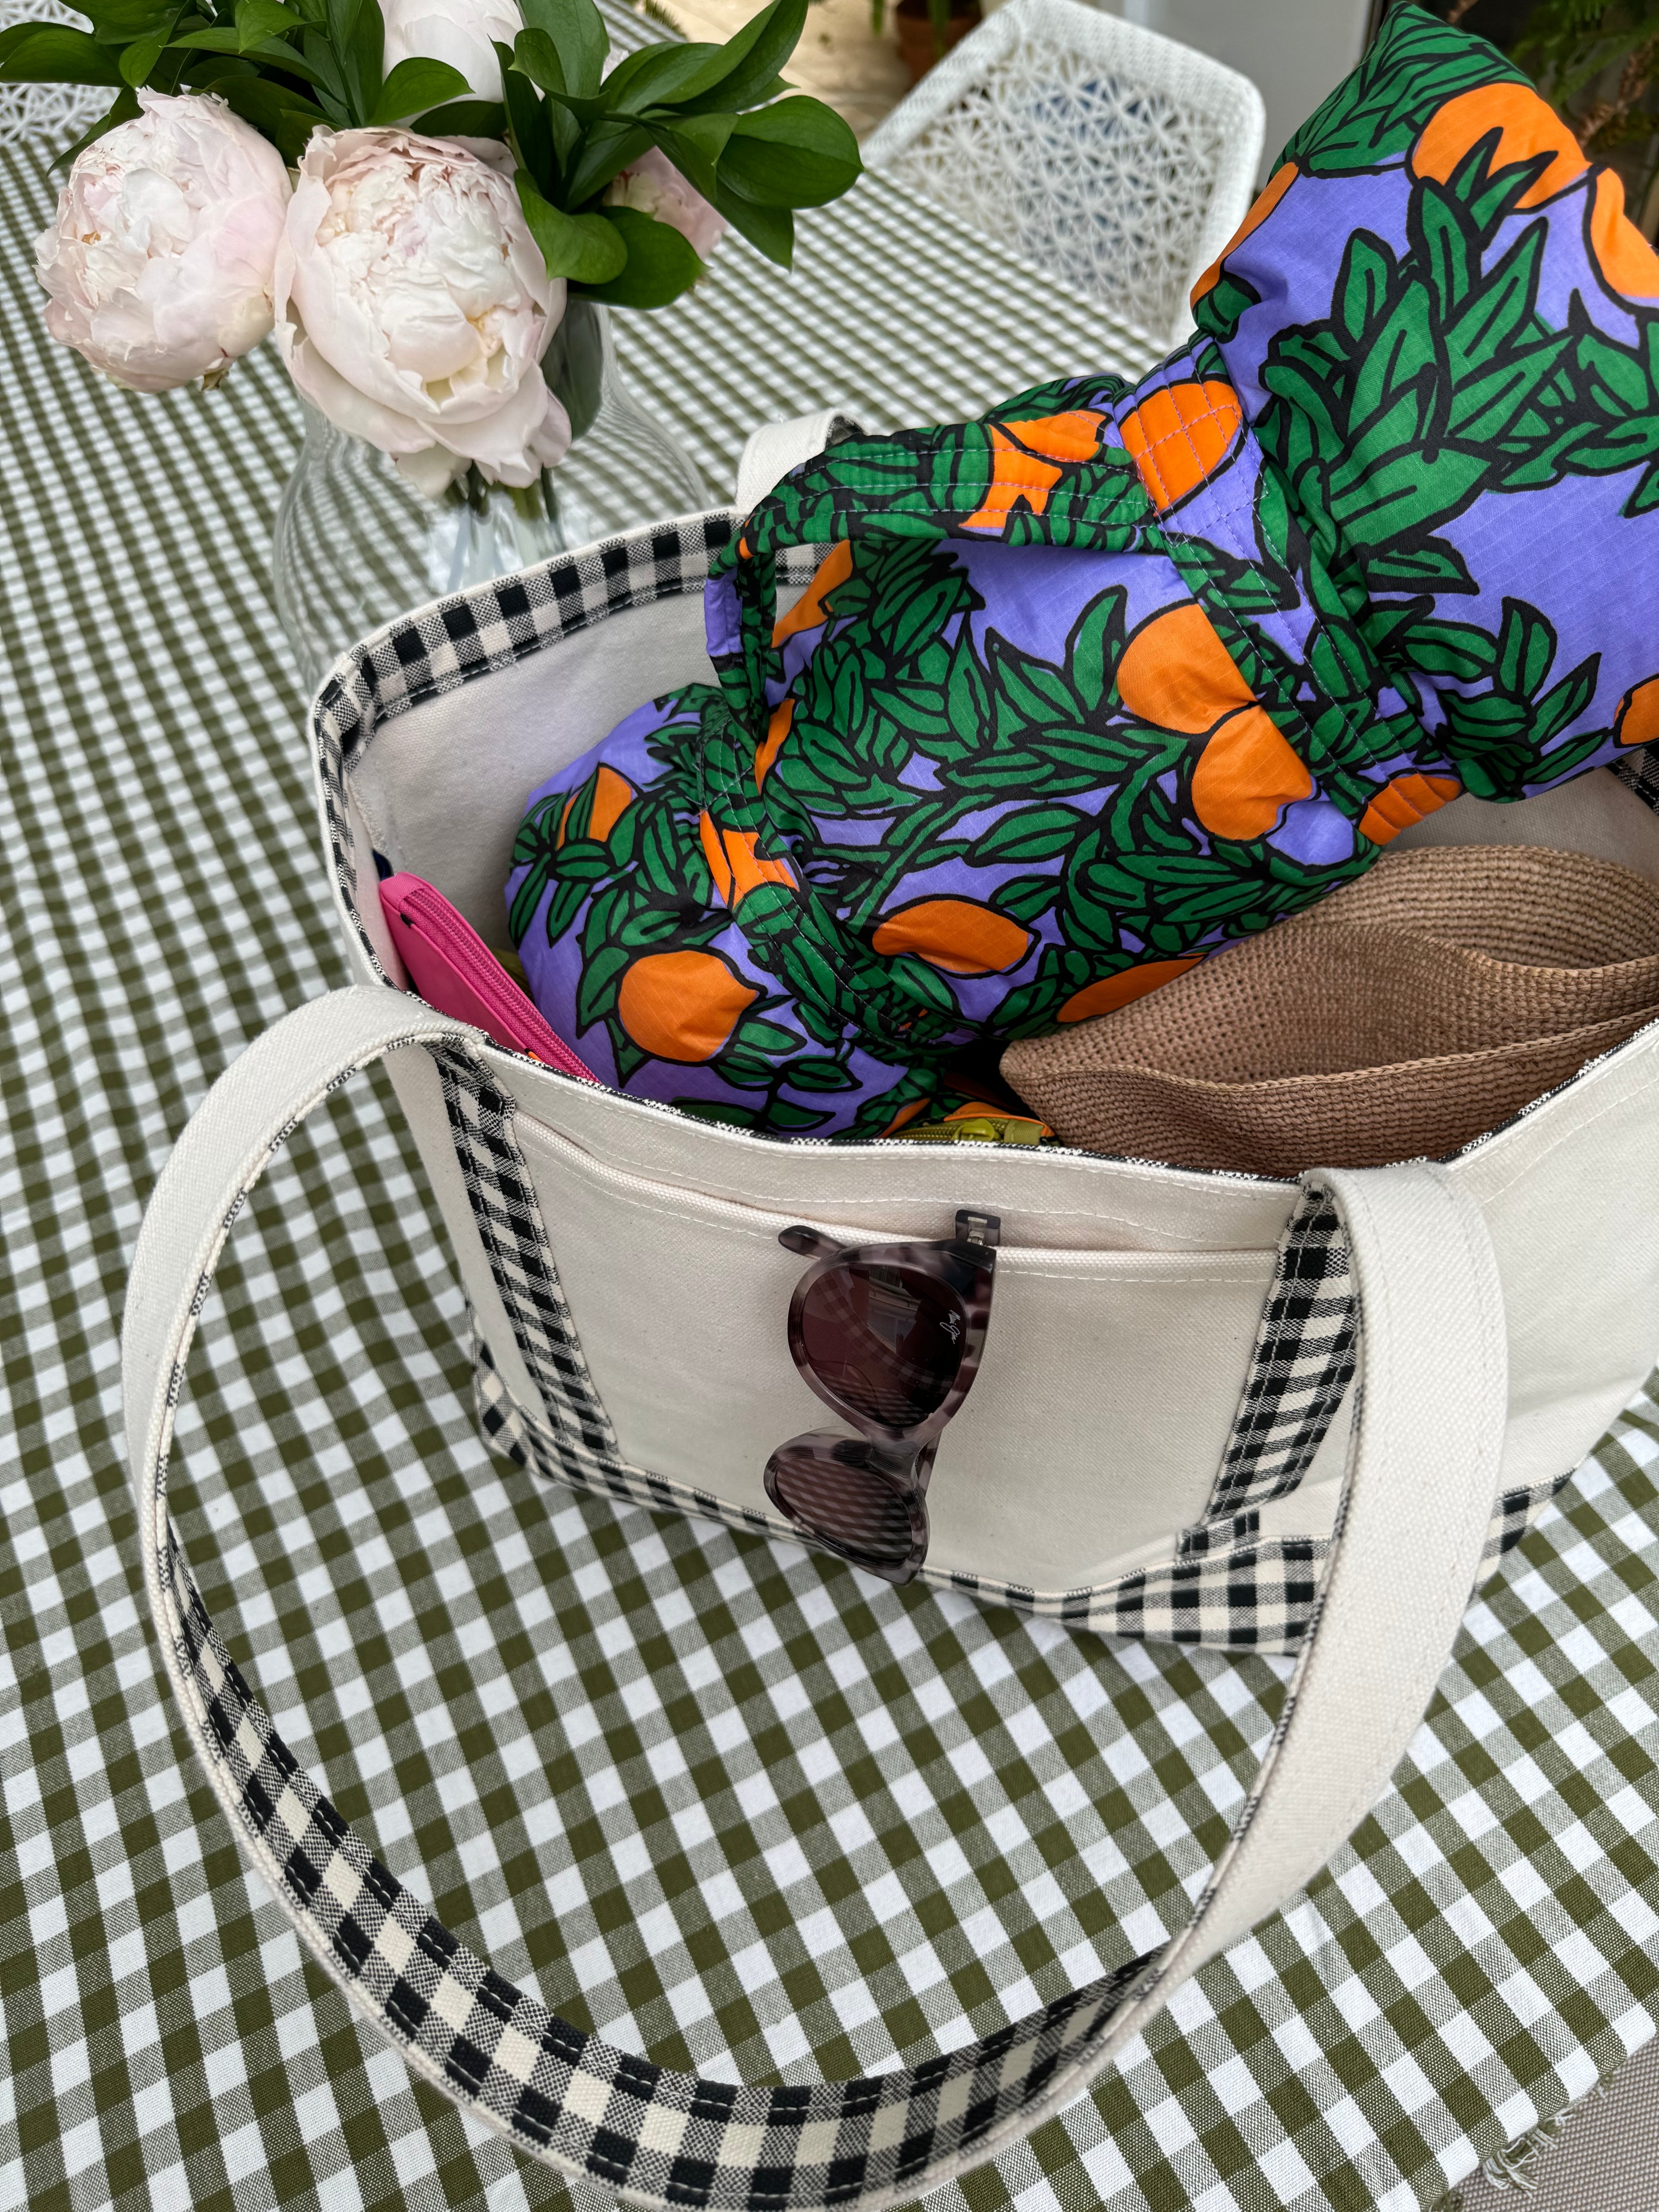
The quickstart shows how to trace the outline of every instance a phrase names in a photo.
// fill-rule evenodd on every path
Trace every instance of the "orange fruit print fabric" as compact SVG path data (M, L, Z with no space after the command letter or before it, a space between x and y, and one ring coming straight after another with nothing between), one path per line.
M878 1136L981 1095L1005 1042L1115 1009L1363 872L1396 835L1464 791L1499 801L1529 796L1659 737L1659 259L1625 216L1618 178L1587 162L1551 108L1492 46L1410 6L1395 9L1362 64L1293 138L1237 237L1194 288L1194 337L1139 386L1085 374L1017 397L973 423L840 443L780 484L716 561L705 597L714 682L649 702L531 796L507 886L511 933L543 1013L599 1074L631 1093L776 1135ZM779 615L777 557L792 547L827 549L805 593Z

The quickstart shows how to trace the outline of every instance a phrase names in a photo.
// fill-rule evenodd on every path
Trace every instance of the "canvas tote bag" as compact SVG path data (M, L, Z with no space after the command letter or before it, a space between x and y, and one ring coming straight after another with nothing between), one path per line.
M137 1243L126 1311L123 1382L148 1587L166 1661L197 1747L235 1830L315 1959L422 2075L537 2158L639 2204L768 2212L903 2202L985 2160L1079 2094L1188 1977L1303 1887L1380 1796L1427 1705L1482 1565L1522 1532L1647 1376L1659 1338L1658 1024L1446 1163L1305 1171L1295 1184L1072 1152L768 1141L559 1076L411 997L375 896L379 875L406 868L435 883L494 945L505 945L501 887L525 793L647 698L708 675L700 593L711 557L779 472L824 441L825 416L756 441L732 509L632 534L420 611L343 658L313 705L319 807L356 983L283 1018L224 1073L159 1178ZM761 1488L768 1453L823 1414L790 1360L783 1320L801 1265L776 1239L795 1220L848 1242L945 1236L964 1204L1002 1217L986 1359L933 1476L927 1579L1097 1630L1297 1652L1277 1733L1188 1926L1160 1949L969 2046L878 2077L808 2086L738 2086L659 2068L558 2018L444 1929L354 1834L285 1747L206 1617L166 1510L167 1455L192 1328L237 1211L285 1135L352 1073L384 1057L444 1215L473 1313L480 1419L495 1446L550 1479L796 1541ZM1638 790L1605 773L1519 807L1456 801L1423 827L1440 837L1590 850L1659 879L1659 822Z

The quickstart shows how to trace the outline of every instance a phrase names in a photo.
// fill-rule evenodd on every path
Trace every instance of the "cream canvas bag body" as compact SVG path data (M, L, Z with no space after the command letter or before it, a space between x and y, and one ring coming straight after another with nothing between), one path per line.
M421 611L343 658L313 708L319 805L356 985L289 1015L227 1070L185 1131L146 1213L126 1307L124 1383L149 1592L168 1665L195 1741L234 1827L314 1956L421 2074L537 2157L636 2203L766 2212L902 2202L986 2160L1080 2094L1188 1976L1303 1887L1380 1796L1428 1704L1474 1584L1595 1443L1648 1374L1659 1343L1659 1024L1443 1164L1308 1171L1294 1184L1060 1151L762 1139L557 1075L413 998L375 895L379 874L407 869L434 883L493 945L507 945L501 889L525 795L646 699L708 676L700 587L737 510L641 532ZM167 1516L165 1467L189 1341L219 1253L245 1195L291 1128L351 1073L384 1057L445 1218L473 1316L480 1418L493 1443L543 1477L796 1541L761 1486L769 1453L824 1414L792 1363L783 1322L802 1264L776 1241L797 1220L844 1242L945 1237L961 1206L1002 1218L984 1364L939 1455L926 1579L1100 1632L1297 1652L1281 1720L1237 1826L1187 1928L1163 1948L981 2041L908 2069L811 2087L740 2087L659 2069L567 2023L488 1967L372 1856L283 1747L208 1621ZM1510 807L1460 799L1413 834L1417 842L1533 843L1601 854L1659 880L1659 823L1633 770ZM750 447L742 508L825 433L827 417Z

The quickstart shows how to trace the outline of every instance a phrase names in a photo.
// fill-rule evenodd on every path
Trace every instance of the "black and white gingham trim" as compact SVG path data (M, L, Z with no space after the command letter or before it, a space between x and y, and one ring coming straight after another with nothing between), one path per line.
M615 1462L617 1443L608 1416L592 1383L574 1321L559 1282L534 1184L513 1133L514 1102L470 1055L441 1047L433 1051L469 1203L526 1368L541 1394L550 1430L561 1446L584 1456Z
M212 1626L171 1529L165 1576L180 1631L180 1656L203 1703L212 1751L233 1782L242 1820L278 1869L283 1889L319 1950L388 2036L443 2081L452 2094L552 2164L650 2203L720 2212L787 2212L790 2206L839 2205L891 2192L1000 2130L1041 2096L1056 2072L1083 2059L1159 1955L1152 1952L964 2049L884 2075L805 2087L740 2087L659 2068L567 2022L489 1968L368 1851L284 1746Z
M1211 1644L1278 1653L1292 1652L1304 1635L1328 1545L1317 1540L1288 1539L1263 1542L1232 1542L1207 1557L1178 1558L1082 1589L1054 1595L989 1577L923 1567L921 1581L1083 1631L1150 1640ZM481 1427L490 1444L514 1463L541 1477L661 1510L696 1513L743 1531L799 1543L799 1532L779 1517L750 1511L621 1462L579 1451L512 1397L483 1340L475 1346L477 1401Z
M1285 1655L1297 1650L1310 1626L1317 1584L1330 1546L1321 1539L1288 1538L1228 1542L1207 1555L1180 1555L1054 1600L963 1574L938 1578L990 1602L999 1602L1088 1632L1142 1640L1196 1644Z
M1260 1322L1252 1361L1214 1489L1202 1522L1182 1535L1182 1556L1198 1556L1212 1549L1218 1527L1231 1524L1243 1535L1253 1534L1260 1507L1296 1488L1312 1462L1354 1376L1358 1337L1358 1303L1346 1235L1335 1206L1324 1192L1304 1190L1279 1241L1273 1278Z
M1518 1544L1541 1512L1572 1478L1575 1470L1571 1469L1555 1477L1532 1486L1518 1487L1501 1494L1493 1512L1481 1557L1483 1565L1493 1564Z
M1634 750L1630 755L1613 764L1611 772L1623 781L1652 810L1659 812L1659 745L1647 744Z
M1173 1557L1090 1587L1054 1595L988 1577L923 1568L921 1580L1095 1633L1284 1654L1295 1652L1310 1628L1329 1540L1316 1537L1259 1538L1259 1506L1300 1481L1356 1372L1357 1298L1346 1239L1328 1194L1304 1192L1283 1234L1232 1440L1207 1517L1177 1540ZM544 1401L546 1419L513 1399L482 1337L476 1346L476 1393L481 1429L495 1449L541 1478L664 1511L696 1514L748 1533L799 1541L798 1532L778 1516L750 1510L624 1462L583 1363L574 1322L562 1295L532 1181L512 1135L512 1101L465 1054L435 1053L468 1194L517 1342ZM1566 1476L1499 1498L1482 1556L1492 1561L1513 1547ZM1217 1510L1230 1477L1237 1511Z
M921 1580L1082 1631L1105 1635L1290 1655L1298 1648L1310 1624L1315 1595L1329 1551L1328 1539L1297 1537L1259 1540L1251 1516L1237 1523L1192 1531L1193 1548L1104 1583L1055 1596L985 1577L923 1569ZM480 1427L494 1449L540 1478L660 1510L696 1513L743 1531L799 1542L799 1532L780 1521L576 1447L513 1400L483 1339L475 1345L475 1383ZM1482 1557L1490 1565L1511 1548L1571 1476L1565 1474L1540 1484L1505 1492L1495 1506Z
M159 1620L187 1684L186 1707L260 1857L313 1948L410 2060L471 2109L550 2164L654 2206L744 2212L894 2202L1017 2129L1060 2075L1087 2063L1126 2001L1155 1982L1164 1947L1131 1958L1117 1970L966 2048L883 2076L799 2087L737 2087L662 2068L601 2042L500 1976L430 1913L367 1848L294 1759L212 1628L170 1522L160 1559ZM532 1376L552 1377L554 1400L585 1386L568 1314L546 1260L544 1227L512 1139L511 1114L485 1076L465 1084L459 1061L444 1067L459 1137L477 1158L475 1207L510 1296L509 1312ZM1253 1610L1263 1638L1286 1636L1294 1615L1316 1613L1323 1544L1240 1545L1121 1579L1115 1594L1123 1626L1147 1634L1172 1613L1187 1640L1237 1641L1239 1616ZM1551 1484L1502 1499L1488 1550L1506 1549ZM575 1420L572 1449L595 1454L605 1437ZM147 1486L160 1504L166 1473L163 1445ZM175 1362L167 1395L176 1405L183 1368Z
M376 975L384 974L356 907L356 877L346 799L347 780L384 722L431 697L512 665L612 613L702 590L713 557L728 544L738 520L732 512L718 511L629 533L447 599L389 625L340 658L321 686L312 711L312 728L336 881L362 950Z

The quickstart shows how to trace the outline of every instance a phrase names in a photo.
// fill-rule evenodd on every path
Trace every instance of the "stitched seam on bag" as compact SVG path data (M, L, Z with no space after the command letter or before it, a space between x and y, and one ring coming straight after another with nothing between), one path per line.
M1079 1629L1269 1654L1291 1654L1305 1629L1298 1609L1308 1606L1329 1540L1301 1535L1243 1541L1238 1542L1194 1559L1155 1559L1094 1585L1044 1593L957 1569L923 1568L921 1579L931 1587L951 1588ZM525 1465L529 1449L549 1455L550 1467L532 1466L531 1472L594 1494L648 1504L631 1485L570 1464L569 1456L506 1390L492 1363L488 1363L491 1382L480 1388L486 1397L493 1387L511 1411L496 1414L489 1432L493 1443L514 1419L529 1435L527 1446L500 1445ZM717 1500L696 1509L722 1525L743 1529L755 1525L743 1510ZM660 1504L671 1480L641 1471L638 1478ZM1511 1548L1526 1529L1499 1529ZM793 1528L766 1531L799 1541ZM1306 1582L1310 1597L1297 1594Z
M733 1205L763 1204L781 1213L816 1212L836 1218L836 1206L843 1201L841 1194L777 1192L767 1185L751 1199L733 1199L717 1192L704 1194ZM1149 1231L1162 1231L1162 1224L1144 1215L1107 1213L1091 1206L1066 1207L1023 1206L1015 1209L1038 1220L1096 1220ZM861 1185L855 1202L860 1205L877 1202L910 1205L946 1204L907 1185L867 1190ZM589 1150L526 1106L520 1109L531 1126L532 1140L544 1135L582 1152ZM1112 1157L1074 1154L1067 1160L1068 1170L1094 1176L1116 1174L1118 1164ZM1269 1256L1278 1252L1279 1238L1267 1244L1216 1247L1218 1256ZM650 1165L630 1155L619 1171L635 1174L644 1180L663 1182L660 1174L653 1174ZM1281 1179L1241 1176L1231 1178L1261 1190L1278 1185L1295 1193L1295 1183L1284 1184ZM1200 1191L1189 1194L1194 1199L1212 1207L1228 1202L1218 1194ZM1159 1172L1220 1176L1227 1171L1161 1169ZM836 1150L852 1158L868 1147L837 1145ZM883 1162L893 1158L891 1146L901 1140L883 1140ZM599 1086L609 1095L623 1097L629 1105L645 1103L610 1091L609 1086ZM1006 1148L986 1146L984 1150L995 1151L1006 1159ZM534 1063L539 1073L553 1073L540 1063Z
M1304 1632L1302 1621L1273 1611L1291 1602L1278 1589L1257 1579L1243 1603L1236 1597L1241 1572L1298 1566L1316 1580L1331 1540L1312 1534L1267 1538L1244 1526L1249 1515L1238 1516L1238 1537L1204 1553L1152 1559L1095 1584L1043 1592L963 1569L923 1568L921 1578L932 1587L954 1589L1078 1627L1158 1638L1196 1628L1200 1632L1178 1638L1215 1648L1290 1652ZM483 1339L474 1332L481 1414L492 1445L514 1425L529 1436L529 1448L556 1464L529 1468L539 1479L564 1481L588 1493L642 1505L651 1510L690 1496L696 1511L726 1527L799 1541L798 1532L763 1514L629 1462L605 1462L571 1444L522 1405L496 1368ZM1497 1500L1486 1533L1479 1587L1484 1587L1571 1480L1576 1468L1546 1481L1505 1491ZM1207 1585L1207 1594L1195 1607L1174 1595Z
M670 1183L633 1169L611 1165L556 1130L528 1115L530 1127L520 1143L542 1153L550 1170L583 1179L589 1188L675 1221L703 1220L711 1227L728 1227L738 1233L771 1241L775 1232L754 1225L740 1217L759 1208L750 1200ZM1196 1284L1210 1281L1259 1285L1262 1262L1275 1260L1279 1247L1224 1249L1217 1252L1117 1253L1111 1248L1082 1249L1079 1259L1097 1263L1120 1256L1143 1267L1158 1257L1181 1263L1209 1257L1219 1262L1256 1262L1248 1274L1121 1273L1086 1269L1043 1271L1042 1279L1065 1282L1115 1281ZM686 1205L681 1208L619 1188L623 1177L644 1182L667 1198L676 1191L683 1192ZM812 1212L836 1221L834 1201L767 1207L785 1221ZM892 1241L892 1233L878 1225L836 1223L857 1232L852 1242ZM999 1248L1006 1252L1042 1253L1049 1248L1014 1243ZM873 1194L899 1202L915 1200L913 1193ZM728 1210L738 1218L728 1218L725 1212L702 1212L699 1205ZM1022 1277L1038 1272L1021 1267ZM872 1202L860 1194L860 1203Z
M1009 1271L1019 1279L1032 1279L1080 1285L1127 1283L1189 1286L1213 1283L1257 1285L1261 1280L1259 1271L1245 1275L1091 1274L1084 1271L1050 1272L1017 1267ZM698 1213L692 1206L681 1210L620 1190L595 1176L592 1186L602 1189L607 1202L619 1204L684 1225L689 1218L701 1223L712 1231L723 1231L769 1245L776 1243L775 1231ZM891 1241L872 1231L870 1241Z
M1659 1085L1659 1071L1656 1071L1632 1090L1596 1109L1550 1141L1528 1161L1517 1167L1507 1180L1482 1191L1477 1203L1497 1198L1514 1188L1515 1184L1533 1172L1565 1144L1577 1139L1605 1116L1632 1103L1645 1092ZM1534 1112L1548 1102L1548 1097L1561 1098L1582 1079L1587 1070L1582 1070L1570 1082L1537 1103ZM1524 1111L1511 1121L1508 1127L1521 1127L1532 1116ZM1637 1038L1648 1032L1638 1031ZM1649 1024L1650 1030L1659 1024ZM1638 1041L1632 1037L1626 1044Z
M1223 1569L1240 1570L1284 1562L1303 1565L1329 1541L1325 1537L1293 1535L1266 1539L1252 1538L1188 1561L1168 1556L1128 1569L1100 1583L1048 1590L964 1569L923 1566L922 1577L935 1587L965 1589L994 1601L1006 1599L1030 1609L1088 1607L1097 1608L1119 1594L1135 1599L1162 1577L1182 1585L1213 1578L1219 1585ZM786 1521L744 1506L675 1477L663 1475L620 1459L602 1472L629 1479L659 1493L691 1498L707 1516L747 1532L762 1532L799 1543L799 1532ZM541 1449L562 1459L568 1448L561 1437L515 1397L492 1362L495 1385L517 1419L532 1431Z
M1177 428L1147 443L1139 453L1129 453L1145 483L1149 464L1158 478L1157 489L1147 483L1146 489L1161 513L1174 505L1180 494L1171 493L1153 458L1160 448L1173 443L1184 443L1198 472L1198 482L1191 489L1200 489L1216 480L1216 472L1222 463L1232 464L1234 446L1247 443L1248 431L1241 402L1236 411L1218 410L1212 404L1200 412L1179 422ZM1212 466L1206 466L1192 435L1193 428L1201 422L1231 422L1234 430L1228 447ZM1166 384L1154 388L1167 391L1172 388Z

